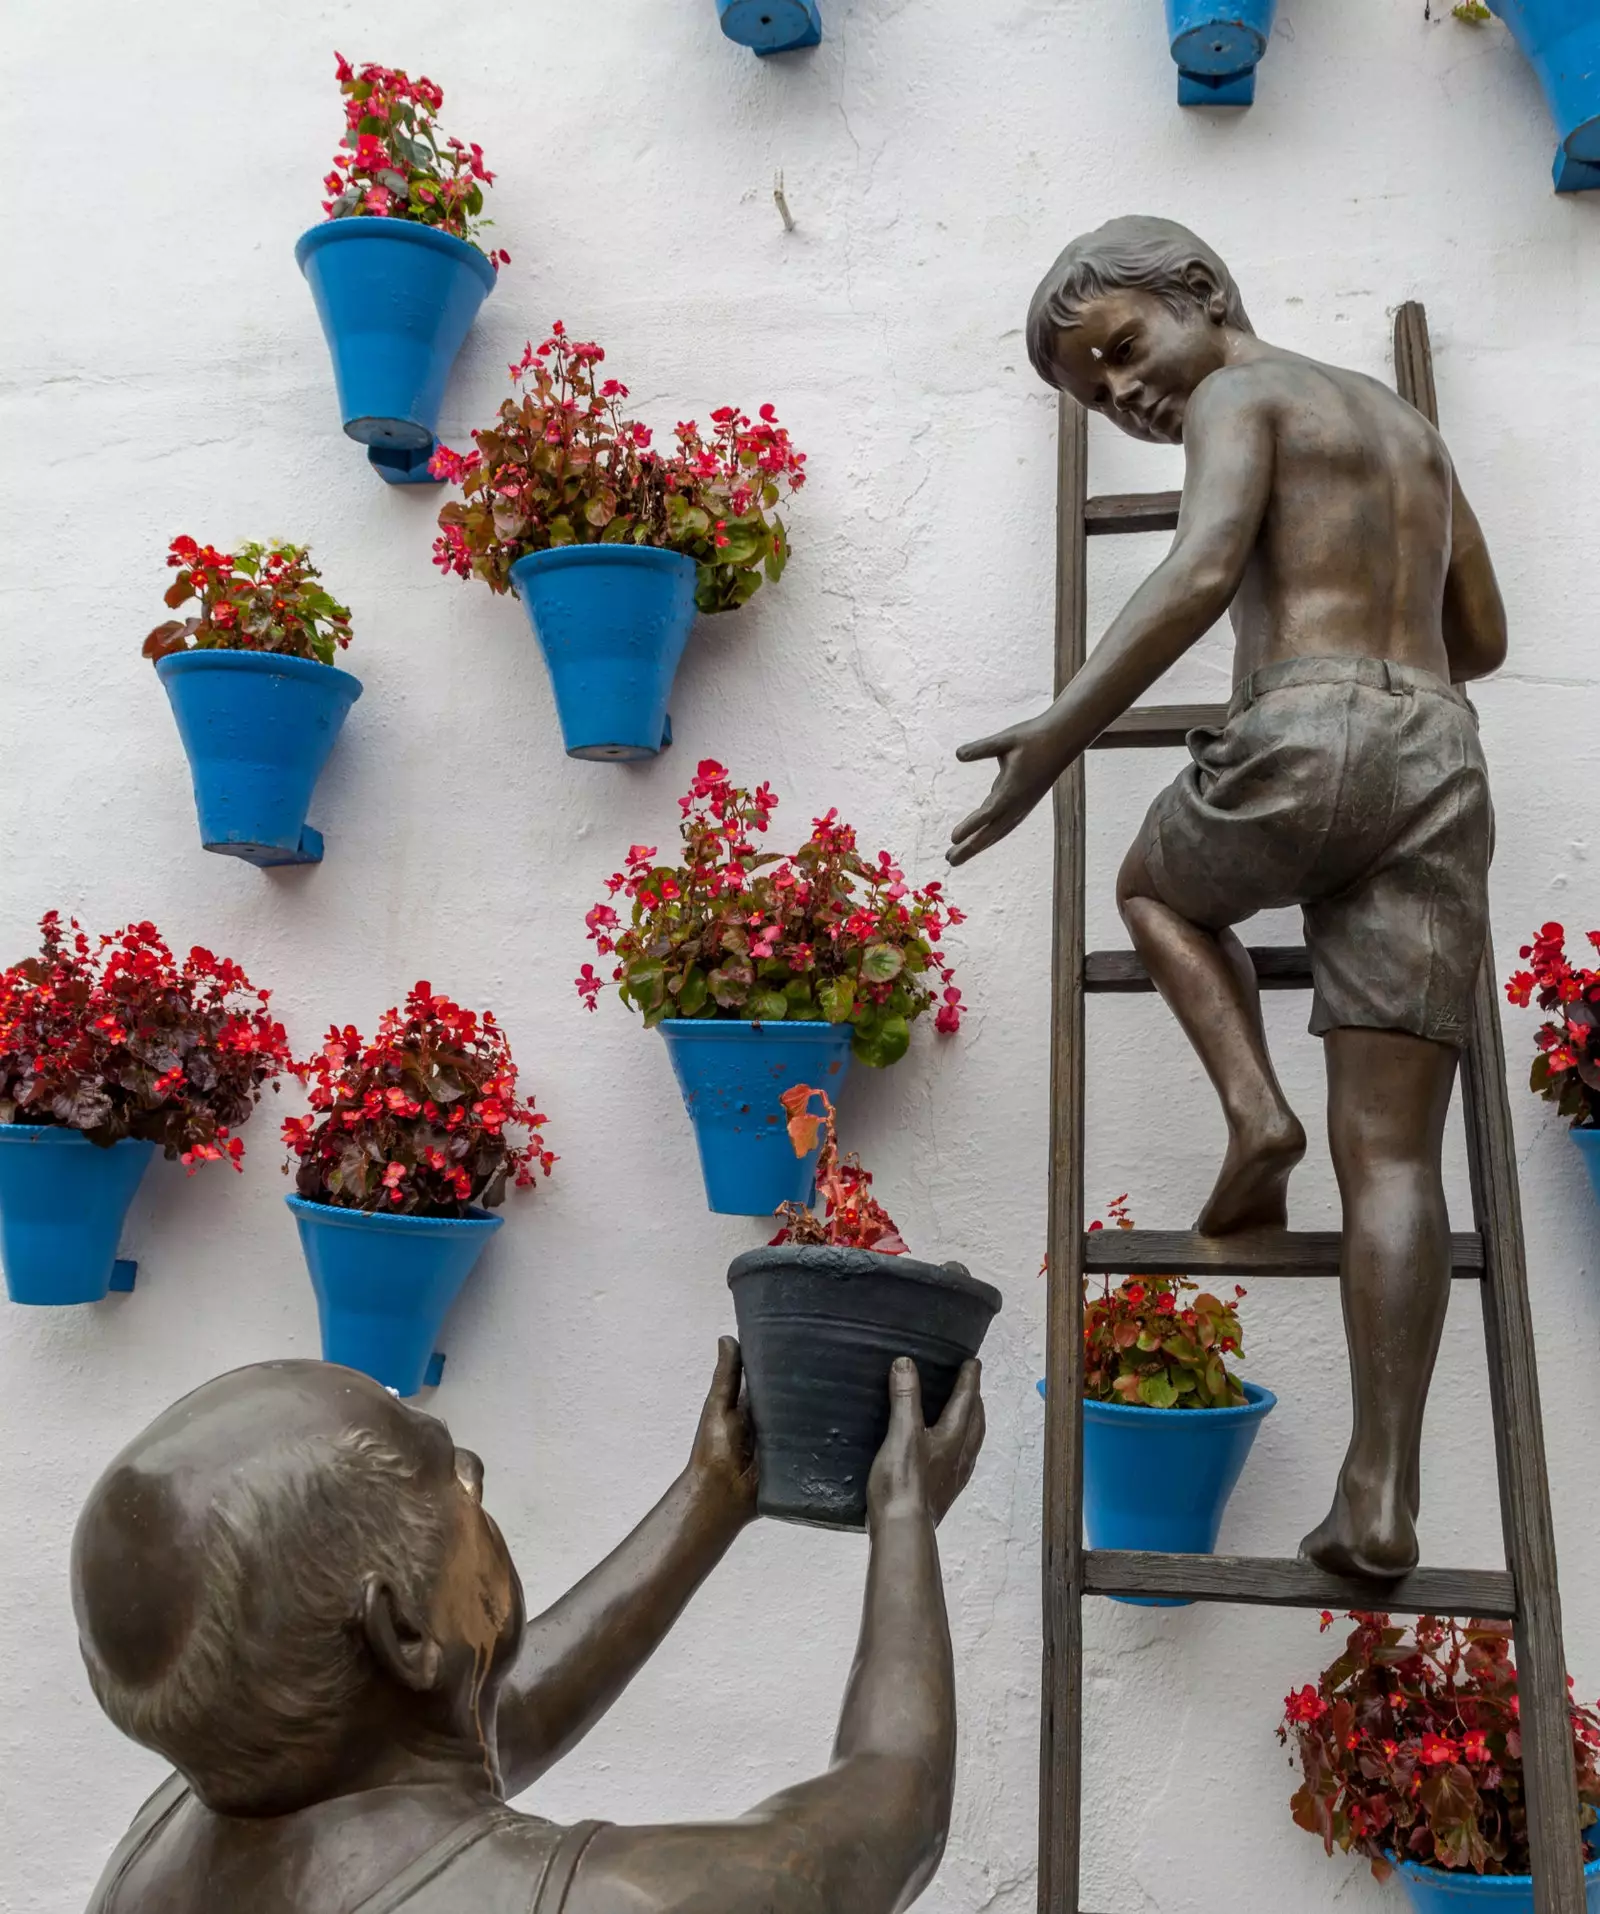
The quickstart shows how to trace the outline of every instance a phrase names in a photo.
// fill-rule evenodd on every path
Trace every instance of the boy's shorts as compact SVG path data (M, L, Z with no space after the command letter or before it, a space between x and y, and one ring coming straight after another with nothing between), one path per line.
M1191 765L1153 802L1138 840L1158 898L1187 920L1218 931L1266 909L1301 905L1314 983L1312 1033L1348 1026L1398 1030L1459 1047L1467 1037L1470 1003L1488 932L1487 876L1493 841L1493 814L1475 713L1464 694L1426 670L1370 658L1311 658L1286 661L1259 669L1236 690L1221 732L1190 732Z

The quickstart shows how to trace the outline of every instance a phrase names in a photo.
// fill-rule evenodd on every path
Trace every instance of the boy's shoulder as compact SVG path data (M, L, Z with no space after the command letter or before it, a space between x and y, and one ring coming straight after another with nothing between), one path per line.
M1343 412L1353 399L1361 413L1372 407L1399 412L1431 433L1426 421L1389 386L1365 373L1296 355L1286 355L1217 369L1199 384L1189 402L1189 419L1195 426L1225 428L1228 421L1276 417L1332 406Z

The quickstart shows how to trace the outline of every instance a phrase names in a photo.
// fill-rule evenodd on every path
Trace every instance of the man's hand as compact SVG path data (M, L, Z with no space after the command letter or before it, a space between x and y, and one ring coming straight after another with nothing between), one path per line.
M1043 719L1027 720L957 749L956 759L964 764L988 758L998 758L1000 767L988 799L955 828L947 858L950 865L959 865L1005 837L1030 813L1064 769L1059 744Z
M915 1362L903 1356L895 1361L889 1379L891 1410L889 1431L873 1465L868 1484L868 1514L870 1527L895 1514L927 1512L937 1525L971 1477L985 1434L985 1416L980 1393L981 1364L973 1359L964 1364L948 1404L936 1427L929 1429L924 1425L920 1379Z
M742 1386L742 1361L739 1343L732 1337L719 1338L716 1369L698 1426L687 1473L697 1493L723 1505L735 1527L742 1527L755 1517L758 1473L754 1434Z

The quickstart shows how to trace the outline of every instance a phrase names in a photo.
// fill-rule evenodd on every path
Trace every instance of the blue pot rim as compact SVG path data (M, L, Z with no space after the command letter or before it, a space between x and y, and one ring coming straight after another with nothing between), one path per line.
M506 1218L478 1208L465 1218L439 1218L365 1211L319 1203L291 1194L284 1198L295 1217L327 1227L416 1235L447 1235L454 1232L491 1233L502 1227Z
M1488 1895L1528 1893L1534 1885L1532 1876L1496 1876L1476 1875L1467 1870L1440 1869L1425 1864L1400 1859L1391 1855L1391 1863L1401 1875L1431 1884L1443 1881L1451 1884L1467 1881L1475 1883L1475 1891ZM1600 1855L1584 1866L1585 1881L1600 1879ZM1600 1832L1600 1826L1584 1831L1592 1836Z
M1584 1149L1600 1149L1600 1125L1574 1125L1569 1127L1569 1134L1575 1144Z
M339 667L290 655L220 648L206 648L172 653L155 661L157 673L163 678L195 671L211 670L242 671L248 674L284 676L308 682L327 683L332 679L345 687L352 702L362 694L362 682Z
M577 544L531 552L514 562L508 573L515 587L519 584L518 574L528 575L588 565L607 567L619 566L670 571L698 571L696 561L687 555L660 547L615 542Z
M394 217L366 214L327 220L306 231L295 244L295 258L304 274L308 257L330 244L370 238L390 239L431 249L472 267L488 292L493 290L499 276L484 252L475 244L414 221Z
M1203 1420L1207 1427L1218 1423L1233 1424L1264 1418L1277 1406L1277 1396L1263 1386L1244 1380L1242 1384L1248 1399L1246 1404L1223 1408L1191 1409L1160 1409L1147 1406L1085 1400L1082 1407L1087 1420L1103 1418L1109 1422L1168 1421L1176 1416L1186 1422ZM1036 1385L1041 1398L1045 1395L1046 1384L1042 1378Z
M39 1145L53 1143L71 1147L82 1147L97 1150L118 1149L127 1145L153 1152L158 1146L151 1140L129 1136L120 1138L110 1146L95 1145L81 1130L69 1126L14 1124L0 1124L0 1143Z
M823 1020L803 1019L756 1020L730 1017L664 1018L656 1027L667 1037L699 1036L723 1042L783 1040L820 1045L832 1043L848 1044L853 1038L854 1025L847 1023L833 1024Z

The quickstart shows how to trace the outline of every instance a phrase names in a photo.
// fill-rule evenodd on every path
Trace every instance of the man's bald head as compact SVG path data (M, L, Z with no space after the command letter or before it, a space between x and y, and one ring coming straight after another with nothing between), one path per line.
M89 1496L75 1531L72 1556L73 1599L84 1660L97 1698L119 1728L173 1761L208 1806L227 1813L276 1812L315 1796L354 1732L361 1699L382 1679L360 1626L364 1588L376 1577L407 1608L425 1615L450 1548L455 1449L442 1425L403 1407L368 1377L317 1362L283 1362L239 1370L202 1387L163 1414L116 1458Z

